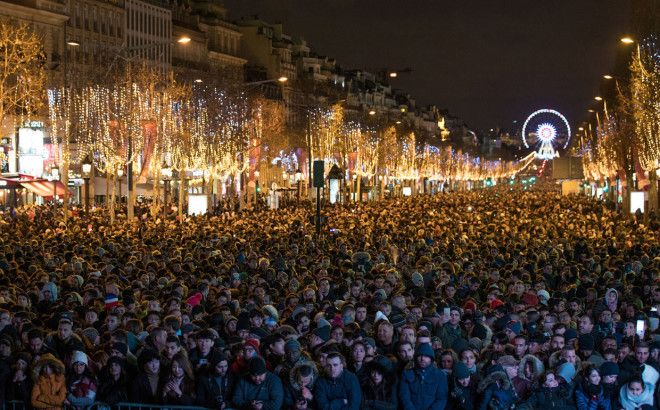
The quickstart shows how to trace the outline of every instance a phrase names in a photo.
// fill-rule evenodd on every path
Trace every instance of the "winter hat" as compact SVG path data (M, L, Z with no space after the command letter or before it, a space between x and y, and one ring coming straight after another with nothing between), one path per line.
M274 306L270 305L266 305L262 307L262 313L267 316L271 317L277 321L279 320L279 315L277 310Z
M377 289L374 293L374 297L382 301L383 299L384 301L387 297L386 293L384 289Z
M430 343L423 343L419 345L415 351L415 357L422 356L426 356L432 358L430 359L435 359L435 353Z
M112 344L111 347L112 350L116 350L123 354L123 356L126 356L128 352L128 347L125 343L121 342L116 342Z
M291 339L287 341L286 342L284 347L285 351L286 352L300 352L301 350L301 345L299 341L295 339Z
M413 284L413 285L419 287L424 285L424 280L422 274L416 271L412 273L411 280Z
M88 358L86 354L84 352L80 351L74 351L72 356L71 363L73 364L78 363L82 363L86 365L88 365Z
M307 311L305 307L301 305L298 305L293 311L291 315L291 318L295 321L297 321L299 316L307 313Z
M544 289L542 289L537 292L537 294L540 303L546 305L548 304L548 300L550 299L550 295L548 291Z
M602 377L615 375L619 375L619 367L617 363L611 362L603 362L600 367L599 372L601 376Z
M593 351L595 347L595 342L593 336L589 334L584 334L579 336L578 340L578 344L579 350L586 351Z
M327 325L328 326L323 326L315 328L312 333L320 338L323 342L327 342L330 339L331 335L331 326Z
M89 341L92 342L97 338L99 337L99 333L97 329L93 327L89 327L82 330L82 336Z
M78 292L71 292L67 295L66 299L67 303L77 303L81 305L83 304L83 299Z
M320 317L318 321L317 326L318 328L325 327L331 327L331 326L330 322L325 319L324 317Z
M567 328L565 332L564 333L564 337L566 342L570 342L569 341L577 338L577 332L575 329L571 328Z
M521 331L522 327L521 322L519 321L510 321L505 327L516 335L519 335Z
M506 355L501 357L500 357L497 362L497 363L503 367L517 367L518 365L518 361L511 355Z
M576 370L573 364L567 362L562 364L557 368L557 375L561 377L569 384L571 383L576 374Z
M490 304L491 309L495 309L499 307L504 305L504 302L501 300L499 299L495 299L491 301Z
M189 306L195 307L200 304L203 298L203 296L199 291L191 296L186 300L186 304L191 305Z
M468 368L464 363L459 361L459 362L455 363L453 369L453 373L454 377L458 380L464 379L470 377L470 373Z
M249 374L253 376L258 376L263 374L266 373L266 365L263 358L262 358L258 356L250 359L248 364Z
M244 344L244 346L251 346L253 347L255 351L259 352L260 343L259 340L251 338L252 339L247 339Z
M651 366L647 364L645 364L641 376L644 383L649 384L655 386L658 380L660 375L657 370L656 370Z

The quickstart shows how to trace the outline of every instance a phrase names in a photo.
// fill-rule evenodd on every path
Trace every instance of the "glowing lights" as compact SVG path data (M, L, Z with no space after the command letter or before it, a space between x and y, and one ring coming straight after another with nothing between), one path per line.
M192 41L190 37L186 36L182 36L176 40L180 44L187 44L191 42Z
M548 123L543 123L538 126L537 131L537 136L541 141L546 142L553 142L556 137L557 133L556 129L552 124Z
M628 36L625 36L621 38L620 41L625 44L633 44L635 42L634 39Z
M550 159L559 156L553 145L557 140L557 132L556 127L547 122L546 122L537 128L537 136L537 137L541 143L540 149L536 152L536 157L543 159ZM558 111L551 109L540 109L529 115L525 121L522 128L522 139L526 148L530 148L527 138L527 128L529 123L537 116L542 115L559 117L563 123L566 129L566 140L562 147L564 150L570 142L571 130L568 120ZM540 131L544 132L541 136L538 132ZM550 126L542 128L546 124Z
M277 81L281 83L284 83L288 81L288 77L284 76L282 76L278 78Z
M599 96L597 96L593 98L597 101L603 101L603 98Z
M602 76L604 77L602 78L609 80L613 79L613 76L607 74Z

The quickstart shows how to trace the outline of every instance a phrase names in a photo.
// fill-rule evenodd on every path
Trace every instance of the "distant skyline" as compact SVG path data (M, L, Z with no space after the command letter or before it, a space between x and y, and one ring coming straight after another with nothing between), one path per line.
M614 67L615 55L624 46L617 41L629 28L630 2L625 0L479 0L452 1L444 0L409 0L405 2L388 0L224 0L232 19L256 14L269 23L283 22L285 33L306 39L316 53L335 58L344 69L361 68L369 70L410 68L414 70L392 81L393 87L402 89L411 94L420 106L433 104L461 118L474 129L486 129L499 126L509 129L515 119L519 122L538 108L554 108L564 113L574 125L585 118L585 112L599 91L603 75Z

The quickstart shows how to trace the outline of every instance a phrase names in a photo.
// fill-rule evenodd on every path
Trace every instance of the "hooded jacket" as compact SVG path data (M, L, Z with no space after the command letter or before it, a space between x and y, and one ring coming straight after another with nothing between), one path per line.
M448 385L446 373L432 365L424 370L417 367L403 372L399 387L399 396L403 410L415 410L424 409L441 410L445 408L448 397Z
M488 375L479 383L478 392L482 394L482 401L479 410L493 409L504 410L510 409L516 401L517 396L510 379L501 366L497 365L491 368Z
M279 377L270 372L266 372L266 378L261 384L257 385L251 381L249 374L240 378L236 386L233 396L232 402L237 409L245 409L252 408L251 403L253 400L262 401L264 410L277 410L281 408L283 403L284 395L282 384Z
M374 359L373 361L367 363L364 367L367 378L362 384L363 402L361 408L371 410L395 410L398 408L397 391L397 378L395 374L391 369ZM372 383L369 376L374 369L384 376L382 381L377 387ZM385 357L380 356L383 360L388 361Z
M518 371L518 377L531 383L536 384L541 376L545 370L544 366L542 361L533 355L527 354L521 360L519 364ZM532 373L531 379L526 376L525 368L528 363L531 363Z
M66 397L67 390L63 363L50 354L44 354L35 365L33 369L33 377L34 383L31 396L31 403L34 408L43 409L63 409L63 404ZM41 374L45 365L49 365L53 370L53 374L49 375Z
M302 389L298 382L300 370L302 366L309 366L312 370L312 378L309 389L313 391L314 390L314 386L319 376L318 370L314 362L304 360L298 362L291 370L288 375L288 379L284 391L284 408L294 408L296 403L302 396Z

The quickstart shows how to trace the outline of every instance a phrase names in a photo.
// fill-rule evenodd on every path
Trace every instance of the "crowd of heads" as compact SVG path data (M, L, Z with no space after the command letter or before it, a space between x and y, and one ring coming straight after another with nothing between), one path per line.
M145 217L111 224L105 216L93 213L62 220L57 208L39 207L0 220L0 401L18 400L38 408L85 408L97 402L113 405L120 402L191 405L221 409L326 409L330 408L413 409L541 408L551 402L558 408L653 408L658 405L660 335L658 331L660 224L632 217L585 196L562 196L550 188L530 191L499 189L429 195L325 207L322 234L316 236L307 207L230 211L185 219Z

